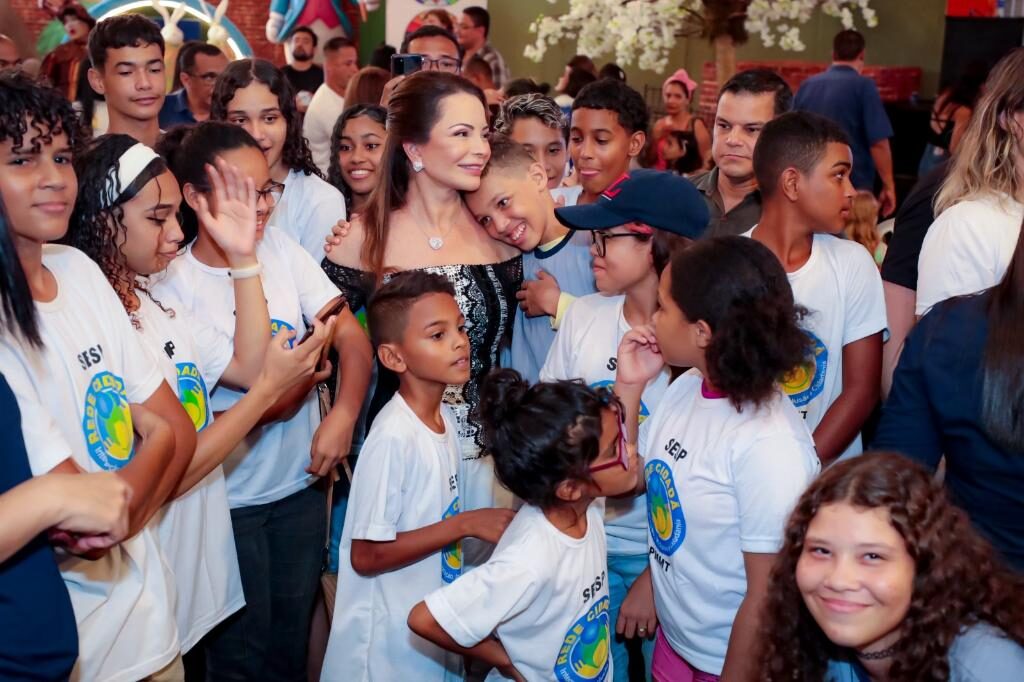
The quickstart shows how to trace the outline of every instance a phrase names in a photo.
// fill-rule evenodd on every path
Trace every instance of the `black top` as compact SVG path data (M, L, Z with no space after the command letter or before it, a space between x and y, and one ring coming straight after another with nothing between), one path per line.
M1024 571L1024 468L1024 453L1006 451L986 437L980 418L982 387L982 361L988 328L986 310L991 294L987 292L979 295L950 299L937 305L923 317L908 337L895 372L891 394L884 406L873 447L901 452L935 470L944 454L946 459L945 481L955 502L967 512L974 524L1018 571Z
M67 680L78 656L78 644L75 618L68 593L57 567L53 551L42 533L0 565L0 680ZM0 493L4 493L32 477L21 429L21 414L14 396L5 378L0 374Z
M458 420L460 439L479 445L479 427L471 417L479 399L479 390L484 377L499 364L501 354L509 349L517 303L515 296L523 280L522 256L517 256L504 262L492 264L432 266L417 269L445 276L454 286L458 303L466 320L470 349L471 372L469 381L464 386L449 386L443 401L452 407ZM358 319L365 321L365 305L371 295L375 279L372 273L336 264L325 258L321 263L324 271L346 296ZM369 423L398 389L398 378L377 362L378 378L369 413Z
M324 80L324 70L315 64L305 71L300 71L295 69L290 65L286 65L282 70L296 92L307 91L311 94L315 93L319 86L323 84Z
M918 262L924 238L934 219L933 202L945 178L950 163L947 159L920 179L905 199L895 218L893 234L881 270L883 280L916 291L918 275Z

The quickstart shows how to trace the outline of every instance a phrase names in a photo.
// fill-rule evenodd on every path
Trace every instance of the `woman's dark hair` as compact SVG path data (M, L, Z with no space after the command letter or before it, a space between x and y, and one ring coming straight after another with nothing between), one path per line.
M599 80L592 72L577 68L571 69L565 88L565 94L572 98L576 98L584 87Z
M1024 238L1019 237L1007 271L1001 282L991 290L988 306L988 331L983 355L981 423L986 435L1002 448L1017 453L1024 453L1024 381L1024 347L1020 341L1024 336Z
M402 145L407 142L423 144L429 140L430 132L440 117L442 100L457 94L468 94L478 99L486 113L487 107L482 91L467 80L451 73L432 71L420 71L406 78L397 86L390 98L386 128L387 134L380 170L380 181L368 201L365 216L365 235L362 254L362 259L379 278L383 273L383 263L391 212L404 206L410 181L411 165Z
M386 71L390 70L390 57L398 52L394 46L382 43L372 51L368 64L368 66L376 67Z
M519 78L511 81L505 86L504 91L506 97L511 98L523 95L534 94L547 95L550 90L550 85L547 83L538 83L530 78Z
M835 464L824 471L800 498L788 521L782 546L772 572L762 626L761 678L769 682L824 679L828 661L853 658L853 651L833 644L818 625L804 603L795 576L809 525L823 506L844 503L865 510L884 509L916 566L910 605L901 627L901 639L896 643L888 679L892 682L944 681L950 678L948 655L951 644L964 629L982 621L1002 630L1010 639L1024 646L1024 580L1001 565L989 543L979 536L964 513L951 504L941 483L920 465L894 453L875 452Z
M0 309L4 326L8 332L18 334L32 346L43 347L34 303L31 292L10 232L5 209L0 198Z
M210 119L216 121L226 121L229 105L237 90L248 86L255 81L264 84L277 97L279 109L287 125L287 129L282 152L282 162L288 169L302 172L306 175L315 175L322 178L322 174L315 164L308 143L302 134L301 121L295 103L295 93L290 83L281 70L268 61L261 59L244 59L231 62L217 78L212 97Z
M798 326L807 311L795 304L786 274L778 260L769 249L755 240L743 237L729 236L699 241L689 248L673 252L671 263L671 297L690 322L705 321L712 330L712 338L705 352L707 373L712 384L725 393L738 410L746 404L759 405L772 397L786 374L807 360L810 347L809 337Z
M164 159L183 191L186 184L191 184L202 193L211 191L205 165L214 163L217 155L223 152L246 147L260 149L258 144L249 133L241 127L220 121L206 121L199 124L176 126L160 137L156 150ZM184 236L183 244L191 243L198 235L198 218L192 208L184 200L181 205L181 225Z
M330 157L328 175L328 181L344 195L346 205L352 210L353 198L351 189L347 184L344 179L339 158L340 145L345 126L349 121L364 116L370 118L382 126L386 126L387 111L384 107L377 105L356 104L347 108L335 122L330 141Z
M595 390L578 381L547 382L530 385L514 369L498 369L491 372L482 384L477 416L481 425L484 448L493 457L495 473L500 483L525 502L544 509L559 505L556 491L558 484L568 479L590 481L589 465L599 456L602 427L601 411L609 405L610 396L605 389Z
M696 172L702 168L704 164L694 137L693 133L689 131L679 130L669 130L668 134L676 139L678 145L687 151L684 155L670 164L670 169L682 175L687 175Z
M610 78L625 83L627 82L627 77L625 71L615 63L608 63L603 66L598 73L598 79Z
M117 294L136 329L142 329L136 314L138 306L136 291L148 293L146 286L129 267L120 246L126 242L127 228L124 222L123 205L135 197L151 181L169 169L163 158L154 158L133 181L119 194L111 205L105 205L105 199L117 191L119 166L119 159L124 152L137 144L137 140L125 134L109 134L97 138L73 159L79 185L77 197L68 232L63 241L87 254L100 268Z

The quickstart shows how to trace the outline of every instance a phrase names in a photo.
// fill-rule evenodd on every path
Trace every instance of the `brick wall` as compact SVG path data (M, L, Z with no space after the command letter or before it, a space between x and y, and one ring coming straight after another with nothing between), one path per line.
M257 57L267 59L279 64L284 64L284 52L281 46L270 43L265 36L265 26L269 11L269 0L230 0L227 16L245 36ZM11 0L12 6L21 17L28 27L34 42L37 38L40 30L50 21L49 16L37 8L37 0ZM346 3L345 7L352 25L359 26L359 11ZM209 2L215 6L218 2Z
M922 69L917 67L895 66L869 66L864 69L863 74L873 79L878 87L881 98L884 102L906 101L910 99L913 93L920 91L922 75ZM737 63L737 71L755 68L768 68L778 73L790 86L795 93L805 79L828 68L829 64L798 61L741 61ZM709 121L713 120L719 87L716 76L716 68L714 62L704 62L699 93L698 110L703 118Z

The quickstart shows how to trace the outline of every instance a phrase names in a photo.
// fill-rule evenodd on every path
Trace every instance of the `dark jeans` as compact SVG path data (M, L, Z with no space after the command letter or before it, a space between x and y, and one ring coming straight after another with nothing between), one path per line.
M230 510L246 606L205 637L207 680L244 680L305 682L307 678L307 652L310 624L323 562L326 527L326 496L320 483L276 502Z

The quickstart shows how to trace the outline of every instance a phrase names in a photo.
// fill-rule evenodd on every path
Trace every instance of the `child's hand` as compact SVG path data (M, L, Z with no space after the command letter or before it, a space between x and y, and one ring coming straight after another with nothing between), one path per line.
M293 348L289 347L295 335L294 331L283 328L275 334L267 350L263 366L255 384L262 384L270 389L274 402L294 387L311 381L322 357L323 352L332 337L335 318L332 317L326 324L314 318L314 328L312 334L302 343Z
M657 340L652 326L642 325L633 328L625 334L618 349L617 364L616 384L628 386L644 386L661 371L665 363L658 347Z
M346 237L350 231L351 223L344 219L339 219L337 223L332 227L332 233L326 237L324 248L325 253L330 253L333 247L341 244L342 239ZM352 215L351 218L354 219L356 215Z
M462 537L474 537L492 544L497 543L516 514L514 510L495 508L490 508L463 512L458 515L463 525Z
M552 316L556 315L561 291L557 279L545 271L541 269L537 275L537 280L525 280L520 290L516 294L520 307L528 317L535 317L543 315Z
M654 638L658 621L655 606L653 588L649 567L636 579L622 602L616 624L616 633L627 639L635 637L646 638Z
M232 266L244 266L254 264L257 238L257 220L256 193L252 178L243 176L237 167L228 164L218 156L215 166L207 164L206 171L212 187L212 192L216 199L216 217L211 212L209 202L203 194L198 195L197 215L214 241L222 248Z

